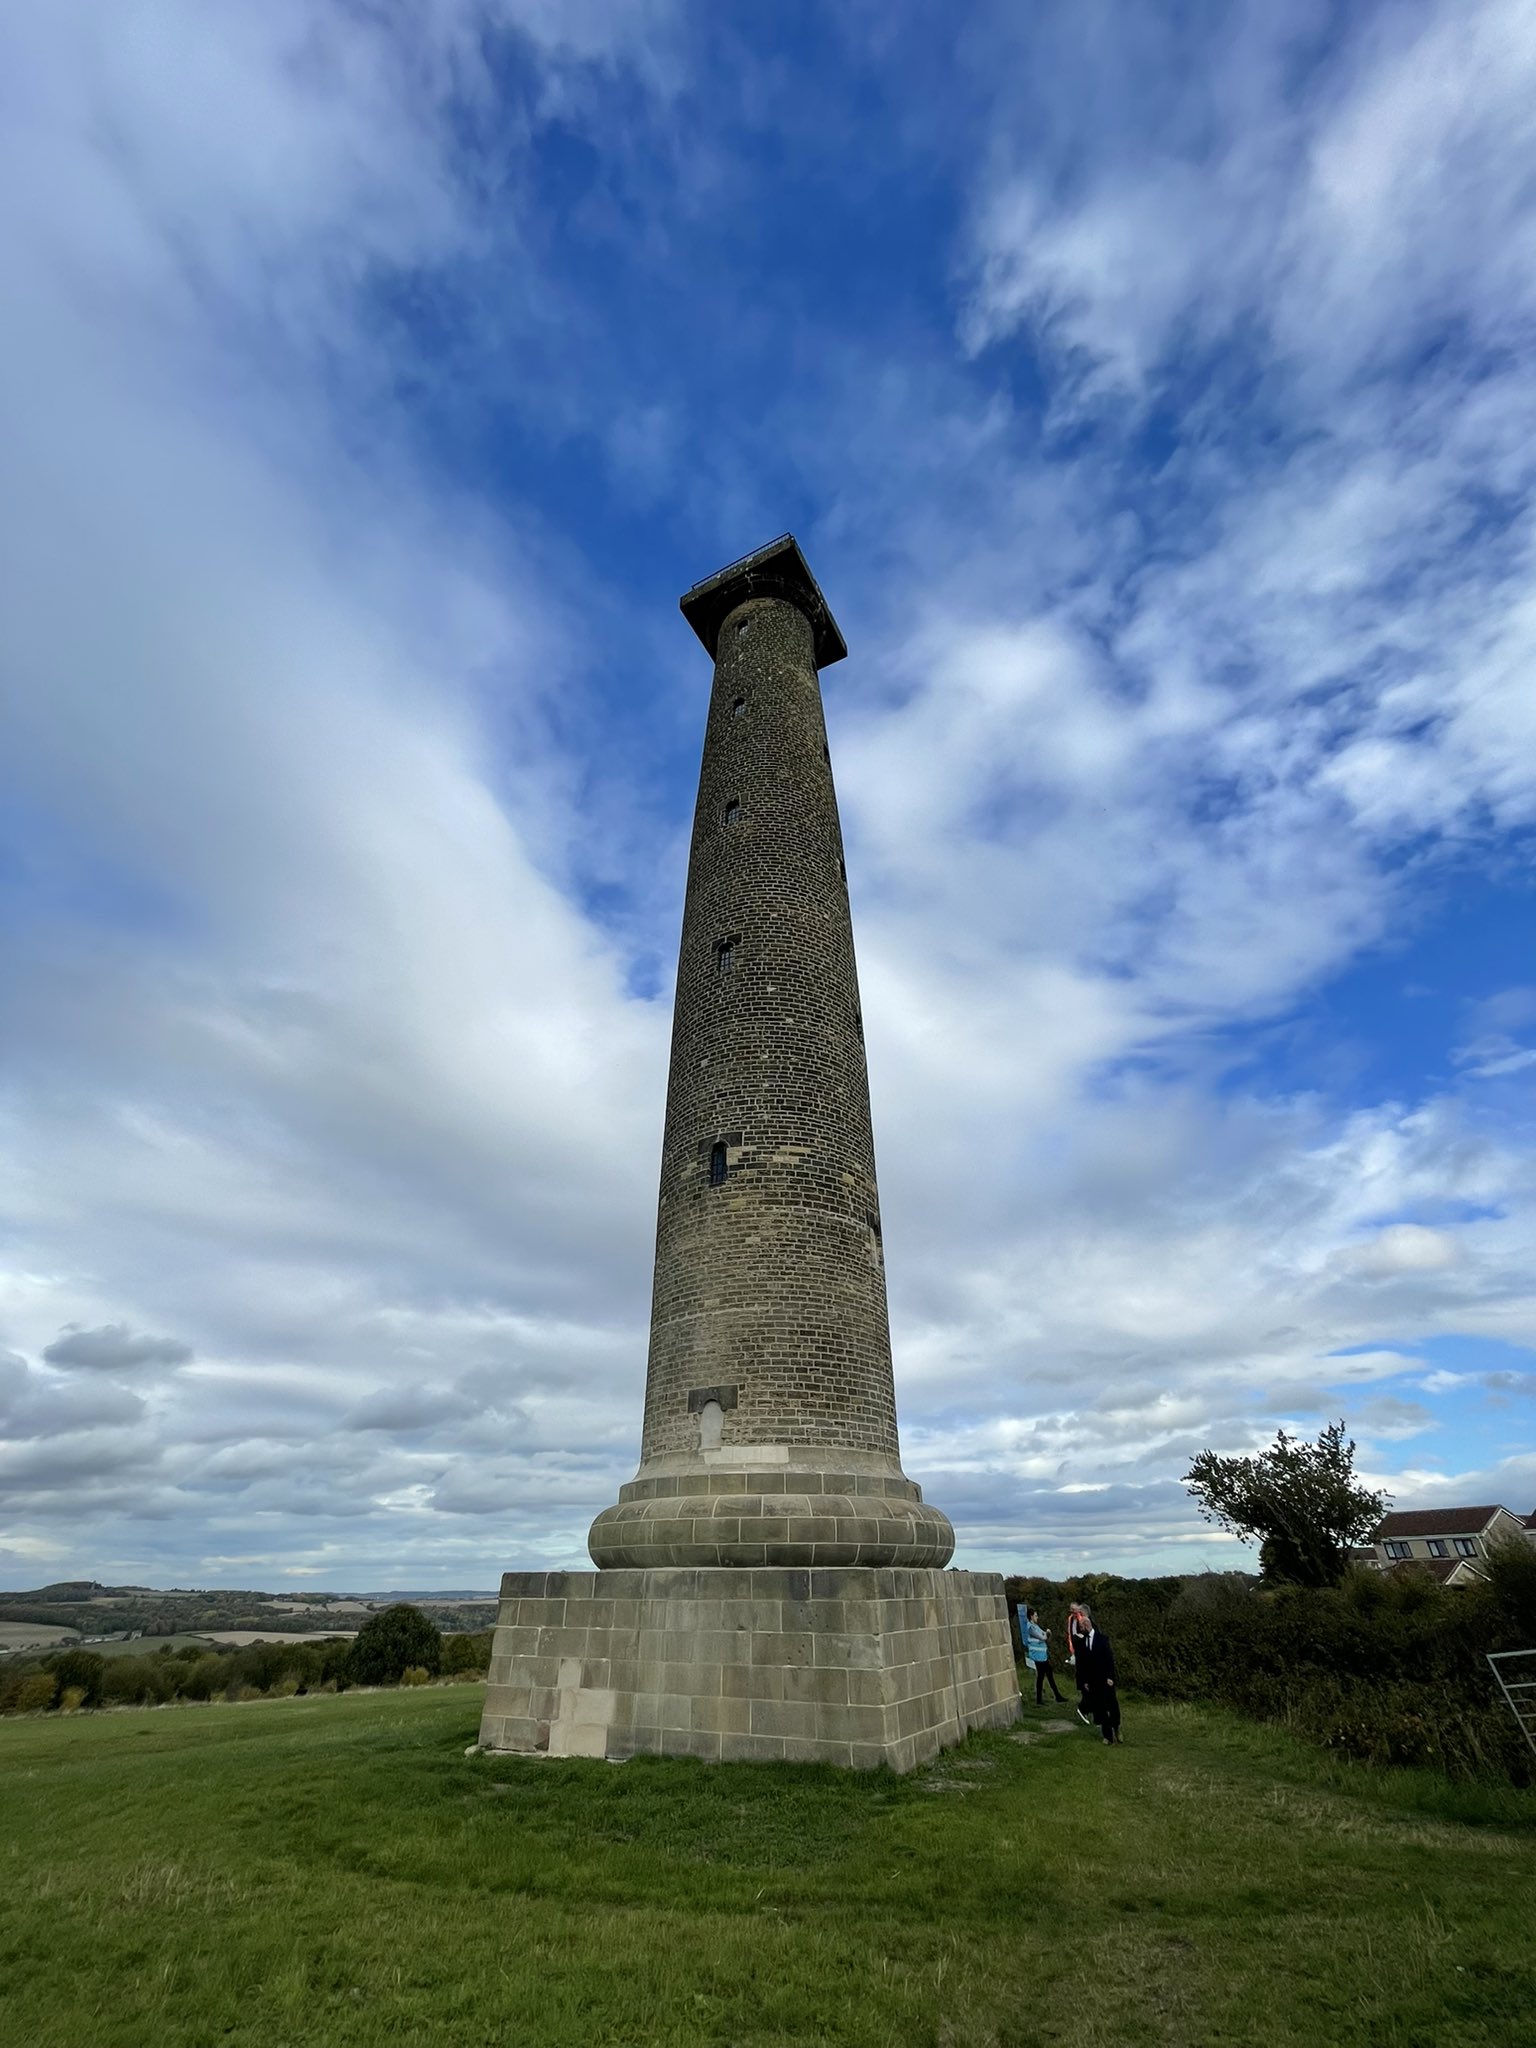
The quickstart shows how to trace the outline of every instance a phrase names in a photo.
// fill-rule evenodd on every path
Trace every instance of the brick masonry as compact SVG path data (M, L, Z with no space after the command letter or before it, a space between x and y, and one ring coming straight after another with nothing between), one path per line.
M793 1565L943 1566L954 1551L951 1524L901 1472L886 1297L885 1259L847 875L816 662L841 655L842 640L798 548L786 539L696 587L683 604L714 658L681 936L660 1182L651 1332L639 1474L593 1525L588 1548L600 1568Z
M724 1419L723 1443L856 1448L898 1458L878 1193L853 938L838 814L809 621L793 603L758 597L729 612L720 632L693 831L678 972L662 1164L642 1459L698 1447L690 1390L724 1384L738 1391ZM726 1179L710 1184L711 1151L726 1145Z
M504 1576L480 1740L487 1751L618 1760L646 1752L716 1761L787 1760L908 1771L976 1728L1007 1726L1019 1716L1019 1696L1000 1576L949 1571L865 1568L724 1570L707 1568L515 1574Z

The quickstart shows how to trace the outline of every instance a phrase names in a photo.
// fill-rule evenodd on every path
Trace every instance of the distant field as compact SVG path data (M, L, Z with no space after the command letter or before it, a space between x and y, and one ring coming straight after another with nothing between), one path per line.
M302 1631L285 1631L275 1628L250 1630L209 1630L202 1640L224 1645L245 1646L255 1642L284 1643L318 1643L338 1638L352 1638L358 1633L356 1629L342 1628Z
M0 1621L0 1652L17 1651L48 1647L75 1641L74 1632L41 1624Z
M1439 1780L1334 1765L1278 1735L1191 1709L1131 1707L1126 1746L1109 1752L1083 1732L985 1736L908 1780L799 1767L557 1763L464 1757L478 1727L479 1686L0 1722L0 2038L33 2048L427 2044L427 2048L800 2048L825 2041L841 2048L1216 2048L1524 2048L1536 2013L1536 1795L1453 1791Z
M173 1651L186 1647L209 1647L209 1639L201 1634L184 1632L168 1636L144 1637L123 1641L90 1643L87 1647L95 1653L106 1657L152 1655L165 1648Z

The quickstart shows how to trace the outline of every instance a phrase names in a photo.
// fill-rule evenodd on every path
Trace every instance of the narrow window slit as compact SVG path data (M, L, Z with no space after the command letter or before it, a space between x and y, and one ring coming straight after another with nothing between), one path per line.
M739 944L739 937L732 936L717 941L714 948L715 961L718 972L726 975L734 970L736 948Z
M746 700L744 696L738 696L734 701L732 707L732 718L740 719L744 716L746 708Z
M709 1164L709 1181L711 1186L718 1186L725 1182L727 1175L727 1153L725 1143L717 1140L711 1148Z
M729 827L739 824L741 812L739 799L733 798L726 802L723 812L723 823Z

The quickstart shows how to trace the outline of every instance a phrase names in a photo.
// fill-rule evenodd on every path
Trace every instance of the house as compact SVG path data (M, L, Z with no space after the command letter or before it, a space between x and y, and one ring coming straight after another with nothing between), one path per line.
M1492 1543L1528 1534L1527 1521L1496 1504L1397 1511L1387 1514L1376 1529L1363 1559L1386 1571L1408 1565L1427 1570L1448 1585L1463 1584L1482 1575L1480 1564Z

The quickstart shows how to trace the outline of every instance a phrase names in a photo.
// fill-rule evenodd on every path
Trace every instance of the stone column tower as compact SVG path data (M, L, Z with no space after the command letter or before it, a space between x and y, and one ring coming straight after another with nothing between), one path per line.
M1002 1578L947 1570L954 1532L900 1469L863 1031L842 848L817 672L847 650L795 540L787 535L689 590L681 607L715 663L683 921L662 1163L651 1335L640 1470L590 1530L593 1570L504 1573L481 1728L487 1751L619 1759L645 1753L723 1761L785 1759L907 1770L979 1726L1005 1726L1018 1716L1019 1696Z
M953 1530L900 1469L887 1313L882 1236L847 879L817 673L847 649L795 541L787 535L689 590L681 608L715 662L685 900L661 1175L652 1322L640 1472L592 1528L590 1551L599 1567L683 1565L944 1565L953 1551Z

